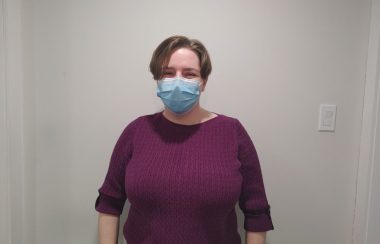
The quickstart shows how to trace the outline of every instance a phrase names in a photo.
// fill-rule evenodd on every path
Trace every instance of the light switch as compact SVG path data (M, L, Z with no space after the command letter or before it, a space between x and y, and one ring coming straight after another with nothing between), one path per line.
M328 104L320 104L319 122L319 126L318 130L321 131L335 131L335 124L337 107L336 105Z

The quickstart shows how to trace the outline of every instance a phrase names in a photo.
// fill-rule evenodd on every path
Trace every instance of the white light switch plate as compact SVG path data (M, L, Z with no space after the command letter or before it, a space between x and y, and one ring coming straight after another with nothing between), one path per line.
M335 131L335 124L337 107L336 105L328 104L320 104L319 123L318 131Z

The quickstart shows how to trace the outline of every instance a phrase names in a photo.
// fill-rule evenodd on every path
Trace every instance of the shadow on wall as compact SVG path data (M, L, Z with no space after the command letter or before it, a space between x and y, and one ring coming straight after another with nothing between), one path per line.
M119 243L127 244L125 243L127 243L124 238L123 233L123 228L125 223L127 219L128 213L130 208L130 204L127 199L123 211L120 217L119 235L118 242Z

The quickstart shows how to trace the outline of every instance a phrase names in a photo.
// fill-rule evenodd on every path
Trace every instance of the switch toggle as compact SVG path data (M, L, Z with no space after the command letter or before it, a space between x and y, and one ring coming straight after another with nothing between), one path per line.
M337 107L336 105L326 104L320 104L319 122L319 126L318 130L321 131L335 131L335 124Z

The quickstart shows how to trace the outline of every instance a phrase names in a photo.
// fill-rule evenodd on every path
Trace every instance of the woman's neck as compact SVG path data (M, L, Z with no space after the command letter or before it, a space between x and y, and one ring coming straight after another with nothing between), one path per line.
M172 112L168 109L166 107L162 114L169 120L175 123L181 124L188 125L196 124L204 122L212 118L218 116L204 109L198 104L194 107L194 108L187 112L179 115Z

